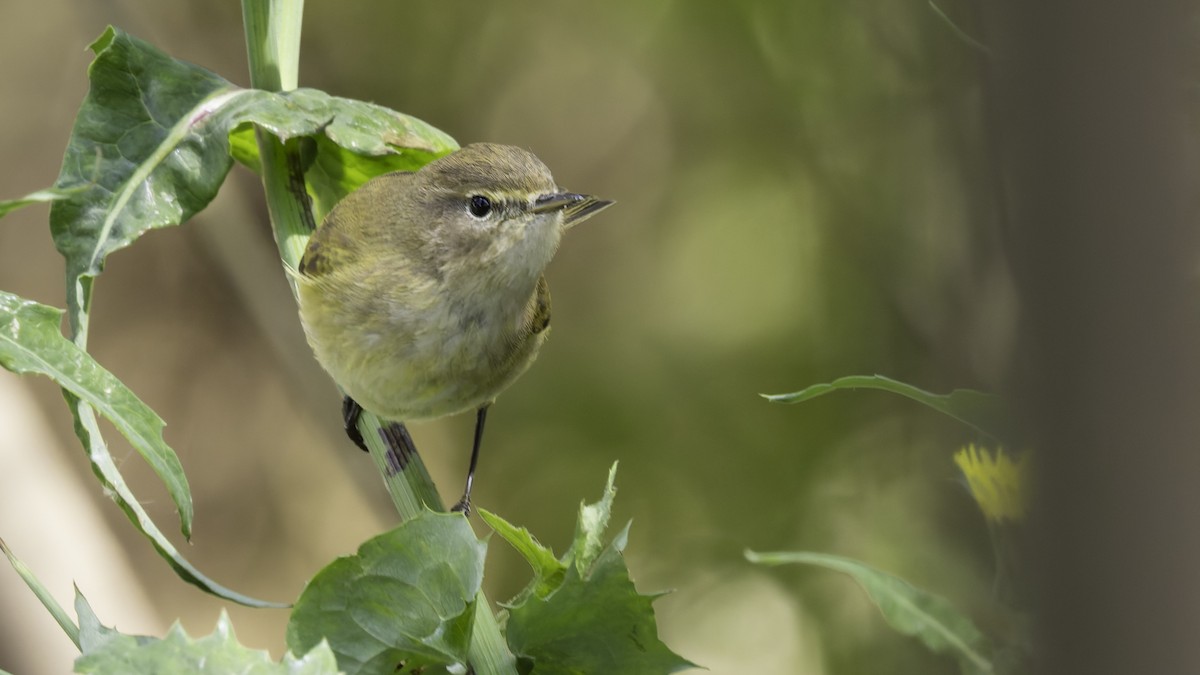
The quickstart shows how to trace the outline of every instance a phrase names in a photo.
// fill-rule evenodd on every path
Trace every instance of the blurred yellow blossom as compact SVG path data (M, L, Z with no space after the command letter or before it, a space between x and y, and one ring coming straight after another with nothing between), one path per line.
M1027 508L1027 503L1029 453L1023 453L1015 462L1011 455L999 449L993 454L987 449L970 444L956 453L954 457L956 463L966 478L970 492L979 505L986 519L993 522L1018 521L1024 518Z

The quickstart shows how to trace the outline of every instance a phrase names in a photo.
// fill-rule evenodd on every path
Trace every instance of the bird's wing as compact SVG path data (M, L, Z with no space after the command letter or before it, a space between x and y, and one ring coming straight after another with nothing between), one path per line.
M391 203L387 196L398 189L398 182L407 181L413 173L399 171L377 176L341 200L327 216L322 224L311 236L298 266L299 275L312 279L318 279L329 274L354 257L354 253L360 246L363 233L362 218L387 218L381 209Z
M303 255L298 266L298 273L302 276L315 279L329 274L336 265L336 254L329 250L324 236L319 236L323 230L318 229L310 238Z

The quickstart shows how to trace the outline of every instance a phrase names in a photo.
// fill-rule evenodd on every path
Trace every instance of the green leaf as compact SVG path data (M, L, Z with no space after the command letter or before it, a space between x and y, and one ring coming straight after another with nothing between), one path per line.
M511 545L532 566L534 578L525 590L513 600L513 605L523 602L530 593L542 599L547 596L561 585L568 565L555 557L551 549L540 544L525 527L517 528L502 518L480 507L479 513L482 518L491 528Z
M185 474L177 455L162 439L163 421L114 376L99 365L86 353L64 338L60 332L62 311L0 291L0 366L17 374L37 374L51 378L64 389L101 412L124 435L164 482L171 497L181 514L185 535L191 534L192 502Z
M614 462L610 469L605 490L600 500L593 504L581 503L573 542L571 547L564 556L563 562L569 564L573 561L576 571L581 574L589 567L603 548L603 536L608 524L616 492L615 479L618 463Z
M287 628L287 644L294 651L303 652L327 639L342 670L349 675L366 674L390 675L425 667L424 673L443 672L446 667L465 667L475 613L474 600L481 585L486 544L477 540L466 519L460 515L426 512L363 544L356 555L338 559L318 573L299 597Z
M11 212L30 205L38 203L46 203L66 199L73 194L76 190L64 190L53 188L48 188L31 193L21 198L13 200L0 200L0 218Z
M175 453L162 440L163 421L114 376L59 333L62 311L0 291L0 366L15 373L46 375L63 388L76 413L76 431L88 449L94 472L117 502L182 578L206 591L235 602L252 606L275 607L282 606L241 595L207 578L186 560L154 525L127 486L110 453L103 443L92 410L99 410L122 433L162 479L181 513L181 522L190 526L192 505L185 474Z
M765 565L804 564L816 565L847 574L859 584L878 607L889 625L902 634L918 638L931 651L950 654L957 657L964 671L970 673L994 673L993 664L985 654L991 652L987 640L968 617L961 613L943 598L914 587L899 577L875 569L855 560L833 555L805 552L758 553L746 550L745 556L752 562Z
M995 395L968 389L957 389L945 395L936 395L913 386L881 375L867 376L849 376L840 378L832 382L812 385L802 390L787 394L763 395L767 400L778 403L794 404L806 401L840 389L873 389L886 391L904 396L952 417L974 428L981 433L994 439L1001 440L1007 430L1006 415L1000 398Z
M556 558L551 550L541 544L524 528L517 528L502 518L481 508L480 514L486 523L520 553L534 570L534 577L528 586L508 604L515 605L524 602L531 594L544 599L562 584L567 567L574 565L578 574L583 574L593 562L604 546L604 534L610 518L612 505L616 494L615 477L618 464L614 463L610 469L605 490L600 500L593 504L581 503L577 520L576 532L571 547L561 559Z
M547 598L532 597L511 608L507 626L507 638L511 650L520 660L532 665L533 675L576 675L580 673L620 673L624 675L661 675L691 668L696 666L674 653L659 640L652 605L655 596L638 594L630 577L621 554L627 539L628 525L583 574L574 566L568 567L563 583Z
M275 95L270 105L259 105L247 119L255 125L268 131L283 141L308 137L315 139L306 168L306 178L314 203L316 221L344 196L375 176L394 171L413 171L458 147L450 136L420 120L371 103L331 96L321 91L302 88ZM231 153L235 159L257 172L261 172L259 150L252 125L247 122L234 130L230 137Z
M110 27L90 46L96 57L89 69L90 90L78 112L55 189L75 191L69 199L55 201L50 210L51 229L55 244L67 261L68 305L74 332L85 332L92 281L102 271L107 255L128 245L149 229L178 224L209 204L232 163L227 150L228 114L238 103L262 97L264 93L240 89L207 70L173 59L143 41Z
M71 640L78 648L80 644L79 628L70 618L41 582L36 578L31 569L15 556L1 537L0 539L0 550L7 558L14 569Z
M581 504L573 546L559 562L524 529L519 530L489 513L484 518L529 561L535 570L535 580L511 603L506 633L510 649L534 675L576 675L580 673L621 673L625 675L661 675L695 666L672 652L657 638L657 628L651 603L658 596L638 594L630 578L621 553L626 545L629 524L605 547L603 540L616 491L614 483L617 465L613 463L603 496L594 504Z
M92 408L87 404L70 393L64 392L64 396L75 417L75 432L87 449L94 473L100 481L106 493L111 497L181 579L215 596L250 607L269 608L287 608L286 604L263 601L234 591L212 580L202 573L183 556L156 526L125 482L102 438Z
M140 643L147 643L156 639L148 636L124 636L114 629L102 624L88 602L79 589L75 586L75 600L74 604L79 622L79 646L82 654L87 654L101 650L108 644L123 637L132 637Z
M110 675L121 673L153 673L157 675L225 675L232 672L247 675L333 675L338 672L334 655L326 643L320 643L301 657L296 657L290 652L285 655L282 663L273 662L266 651L249 649L238 643L226 613L222 609L214 633L198 639L191 639L177 622L163 639L124 635L101 625L81 595L77 593L77 608L81 608L81 624L87 614L90 635L84 646L83 654L75 662L75 673Z

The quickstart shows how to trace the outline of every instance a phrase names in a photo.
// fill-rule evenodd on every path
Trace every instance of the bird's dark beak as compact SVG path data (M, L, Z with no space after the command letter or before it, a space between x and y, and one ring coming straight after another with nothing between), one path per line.
M532 209L532 213L546 213L556 211L563 211L563 227L567 228L579 223L613 204L613 201L600 199L593 196L566 192L560 193L545 194L536 198Z

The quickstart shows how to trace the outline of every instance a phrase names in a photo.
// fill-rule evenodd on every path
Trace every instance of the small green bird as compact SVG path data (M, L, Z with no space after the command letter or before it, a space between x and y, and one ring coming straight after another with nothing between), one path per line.
M397 172L375 177L339 202L311 237L296 273L300 316L315 357L344 392L343 415L347 434L360 448L367 449L356 424L362 408L396 424L382 434L400 462L415 448L402 423L477 410L476 428L465 492L455 509L469 513L471 490L488 406L531 365L545 339L550 319L550 295L544 274L565 230L599 212L613 202L560 190L545 165L530 152L511 146L473 143L414 172Z

